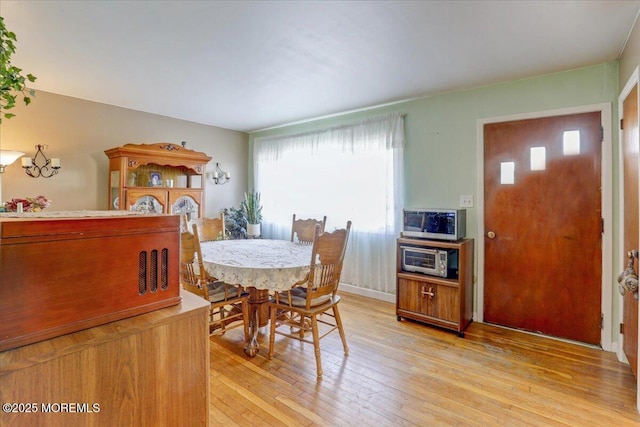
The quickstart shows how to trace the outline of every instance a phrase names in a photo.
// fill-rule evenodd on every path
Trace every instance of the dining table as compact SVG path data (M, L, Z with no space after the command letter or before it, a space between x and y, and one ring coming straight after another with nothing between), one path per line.
M259 328L266 325L268 318L268 309L265 303L269 301L270 293L285 291L291 289L293 285L306 278L310 270L312 245L305 245L283 240L257 239L241 239L239 240L222 240L201 242L201 249L204 267L210 275L225 283L243 286L249 292L248 300L250 311L249 337L246 341L244 352L250 357L255 357L259 350L259 345L257 340Z

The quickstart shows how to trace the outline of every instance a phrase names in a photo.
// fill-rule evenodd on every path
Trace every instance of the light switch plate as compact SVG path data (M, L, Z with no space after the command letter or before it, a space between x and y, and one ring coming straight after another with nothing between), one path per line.
M473 196L471 195L460 195L460 207L463 208L472 208L473 206Z

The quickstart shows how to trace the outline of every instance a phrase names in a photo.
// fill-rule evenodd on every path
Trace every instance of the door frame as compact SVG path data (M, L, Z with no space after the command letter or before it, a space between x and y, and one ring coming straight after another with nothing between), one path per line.
M624 101L635 85L638 85L640 91L640 68L636 67L622 90L618 98L618 111L619 117L623 117L623 105ZM624 224L624 196L623 162L622 155L619 155L618 172L619 187L618 192L618 207L619 211L618 220L619 224ZM624 252L624 231L621 225L618 230L618 268L621 272L626 266ZM619 361L628 364L628 361L624 353L624 349L623 342L624 338L622 334L619 335L619 344L616 353ZM619 323L623 323L623 296L618 293L618 311ZM637 382L637 408L640 412L640 375L638 375ZM618 125L618 152L622 154L622 131ZM638 327L639 337L638 341L640 344L640 315ZM640 93L639 91L638 102L640 105Z
M612 332L613 312L612 308L613 296L613 239L613 192L612 127L611 102L595 104L504 116L486 118L477 120L477 168L478 174L476 196L477 194L477 226L478 234L477 255L477 291L475 319L480 322L484 322L484 237L485 233L484 220L484 125L491 123L529 119L594 112L600 112L603 131L601 170L601 199L602 216L604 220L604 231L602 235L602 279L601 312L603 316L603 325L600 343L603 350L612 351Z

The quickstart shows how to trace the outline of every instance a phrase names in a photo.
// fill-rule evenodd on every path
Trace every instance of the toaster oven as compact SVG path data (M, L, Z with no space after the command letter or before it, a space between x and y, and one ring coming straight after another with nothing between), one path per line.
M403 271L420 273L445 278L458 278L458 249L446 249L423 247L418 247L407 245L401 245L401 267Z

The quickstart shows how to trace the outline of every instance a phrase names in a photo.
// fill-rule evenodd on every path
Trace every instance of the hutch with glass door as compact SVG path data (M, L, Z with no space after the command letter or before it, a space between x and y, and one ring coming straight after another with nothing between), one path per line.
M105 153L109 159L109 210L126 210L156 213L186 214L189 219L201 217L203 213L204 193L204 176L207 164L212 158L204 153L188 149L180 145L163 142L148 144L130 144L106 150Z

